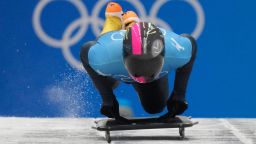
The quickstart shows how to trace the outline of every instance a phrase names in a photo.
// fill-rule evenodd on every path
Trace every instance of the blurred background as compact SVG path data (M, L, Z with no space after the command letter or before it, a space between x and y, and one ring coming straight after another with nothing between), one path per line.
M81 66L79 58L80 46L87 41L95 39L101 30L104 20L104 12L107 0L31 0L27 1L13 0L0 0L0 106L0 116L45 117L101 117L99 111L101 99L97 91ZM195 117L256 117L256 65L254 60L256 49L254 45L256 18L255 1L249 0L216 0L212 1L192 0L119 0L118 2L123 6L123 10L135 10L143 20L152 22L161 27L172 30L178 34L188 33L197 38L198 46L198 53L187 91L187 98L190 107L185 114ZM131 86L126 84L122 84L114 91L121 105L121 109L127 116L148 116L144 111L135 92ZM169 77L171 91L173 86L173 72Z

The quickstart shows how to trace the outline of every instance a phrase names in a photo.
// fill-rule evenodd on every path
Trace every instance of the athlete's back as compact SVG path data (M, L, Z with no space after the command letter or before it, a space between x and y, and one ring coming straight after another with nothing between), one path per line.
M109 32L99 37L96 44L90 48L89 55L89 62L92 68L97 72L102 75L106 76L110 76L118 80L123 80L121 81L129 82L134 81L130 77L123 63L123 39L126 32L124 29L119 31L115 31ZM171 31L167 31L167 30L160 28L164 36L165 48L164 64L161 72L159 78L167 74L172 70L176 69L183 66L190 60L192 47L190 40L188 38L178 35Z

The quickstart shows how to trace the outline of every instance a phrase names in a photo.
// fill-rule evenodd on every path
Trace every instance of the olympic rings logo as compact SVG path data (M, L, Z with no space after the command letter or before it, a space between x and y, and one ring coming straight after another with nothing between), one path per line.
M70 48L74 45L81 40L86 33L89 25L91 24L94 35L98 36L101 31L101 27L105 21L99 17L99 13L101 9L105 6L108 0L99 0L94 7L91 16L89 16L88 11L84 3L80 0L62 0L68 2L76 7L80 14L80 18L73 21L65 30L63 34L61 39L57 39L52 37L46 33L42 26L41 21L41 15L45 7L50 3L55 0L40 0L36 6L34 10L32 21L35 32L38 37L42 41L46 44L54 48L60 48L62 51L64 57L71 66L79 70L84 70L80 61L75 58L72 54ZM157 17L157 14L162 5L172 0L156 0L152 6L148 16L146 13L145 8L142 3L138 0L125 0L133 6L137 11L139 16L142 20L147 21L154 23L160 27L171 30L171 26L163 20ZM192 34L196 39L200 36L204 28L205 21L205 17L203 9L200 3L196 0L180 0L187 3L194 9L197 17L197 24ZM72 33L78 28L78 32L73 36Z

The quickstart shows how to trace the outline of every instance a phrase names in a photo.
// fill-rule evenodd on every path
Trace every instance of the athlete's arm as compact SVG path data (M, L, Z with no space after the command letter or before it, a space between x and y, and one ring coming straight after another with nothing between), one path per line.
M193 64L195 60L196 55L197 47L195 39L191 36L187 34L180 35L190 41L185 41L188 43L187 46L192 46L190 47L184 47L187 48L191 48L190 54L192 55L190 56L189 57L189 61L184 65L176 69L175 75L174 86L173 91L167 102L168 113L162 116L161 118L172 117L173 117L176 115L182 114L188 107L188 104L185 97L186 95L186 91L189 78L190 74L192 70Z

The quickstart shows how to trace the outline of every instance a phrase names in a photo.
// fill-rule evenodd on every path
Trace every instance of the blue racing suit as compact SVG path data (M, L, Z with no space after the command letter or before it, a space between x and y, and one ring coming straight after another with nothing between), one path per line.
M119 81L131 83L138 95L145 111L152 114L162 112L162 111L166 105L170 114L174 115L183 113L187 108L187 104L185 100L185 93L189 77L192 69L196 54L196 43L194 38L189 35L178 35L171 31L168 31L160 28L164 36L165 46L165 51L164 64L162 70L157 79L152 82L143 84L133 81L129 75L123 63L123 55L122 51L123 47L123 38L126 31L124 30L108 32L98 38L97 41L91 41L82 46L80 54L80 57L84 67L98 90L102 98L101 113L109 117L116 117L119 113L119 104L114 94L113 90ZM170 96L169 89L168 73L172 70L175 70L175 77L173 91Z
M123 63L123 55L122 51L123 45L123 38L126 31L124 29L119 31L113 31L105 34L99 37L96 44L91 47L89 51L88 57L90 66L100 75L113 77L114 79L119 80L126 82L132 82L133 80L129 75ZM165 51L164 64L161 72L158 79L166 75L172 70L179 68L188 63L191 57L192 45L190 40L186 37L181 36L174 33L174 32L161 29L164 36L165 46Z

